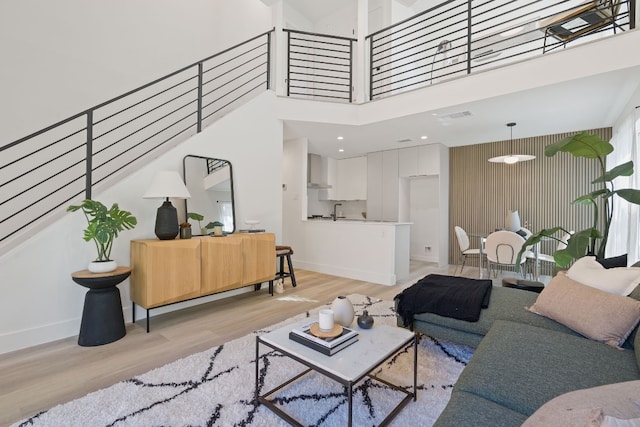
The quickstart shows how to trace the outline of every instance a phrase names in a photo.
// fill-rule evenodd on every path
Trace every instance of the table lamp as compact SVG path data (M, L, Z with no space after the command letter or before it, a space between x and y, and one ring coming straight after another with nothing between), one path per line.
M157 198L166 199L157 211L155 227L155 234L161 240L172 240L179 234L179 228L176 208L170 203L169 198L177 198L186 199L191 197L189 192L179 174L174 171L161 171L156 174L151 185L142 198Z

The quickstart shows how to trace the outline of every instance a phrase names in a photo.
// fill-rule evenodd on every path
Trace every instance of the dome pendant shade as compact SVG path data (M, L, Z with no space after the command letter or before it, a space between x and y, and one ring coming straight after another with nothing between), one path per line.
M510 154L508 155L498 156L488 159L489 162L496 163L514 164L520 162L531 160L537 158L533 155L519 154ZM513 153L513 128L517 123L508 123L507 126L511 129L510 148L511 153Z

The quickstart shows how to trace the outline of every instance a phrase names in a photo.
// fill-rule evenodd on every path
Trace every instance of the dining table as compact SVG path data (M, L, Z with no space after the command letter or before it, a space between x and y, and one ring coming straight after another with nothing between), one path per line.
M483 272L484 268L483 264L483 260L485 256L484 248L487 237L490 233L486 233L470 232L468 236L479 239L479 249L480 253L479 260L479 278L482 279L483 277ZM540 246L540 242L539 242L532 246L532 250L534 263L533 280L535 281L539 281L540 275L540 264L539 260ZM554 240L549 237L543 236L541 240L544 241L549 241ZM494 230L499 232L499 229Z

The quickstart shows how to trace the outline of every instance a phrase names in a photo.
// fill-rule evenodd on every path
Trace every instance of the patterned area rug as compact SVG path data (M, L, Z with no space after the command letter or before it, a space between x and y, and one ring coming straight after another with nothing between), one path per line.
M139 376L50 409L14 425L27 426L286 426L289 425L262 405L254 406L255 370L255 336L307 317L317 315L317 309L203 352L181 359ZM409 403L391 424L398 426L432 426L446 404L453 385L472 354L472 349L423 337L418 347L418 388L417 401ZM347 399L341 385L319 374L310 373L277 393L273 398L281 407L304 425L313 426L330 426L347 425ZM354 426L367 426L378 425L404 396L369 377L354 386L353 421ZM305 367L261 345L260 384L261 390L270 390L277 385L303 371ZM412 346L387 361L374 373L378 376L408 389L412 389ZM349 295L358 315L365 309L376 319L374 326L382 324L396 325L393 301L379 300L360 295Z

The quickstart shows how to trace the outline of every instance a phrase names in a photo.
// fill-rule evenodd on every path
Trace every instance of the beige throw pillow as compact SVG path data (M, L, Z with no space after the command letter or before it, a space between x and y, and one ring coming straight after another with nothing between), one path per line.
M617 347L622 344L640 320L640 301L630 298L605 292L577 282L568 277L565 272L560 272L549 283L540 294L533 306L527 309L532 312L552 319L591 339Z
M567 273L570 278L580 283L608 292L620 295L629 295L640 283L640 268L634 267L619 267L607 269L600 264L594 256L586 256L577 260L569 269Z
M632 422L640 416L640 380L612 384L574 391L559 396L546 403L527 419L521 427L546 427L551 426L574 427L581 427L612 426L611 422L623 420Z

